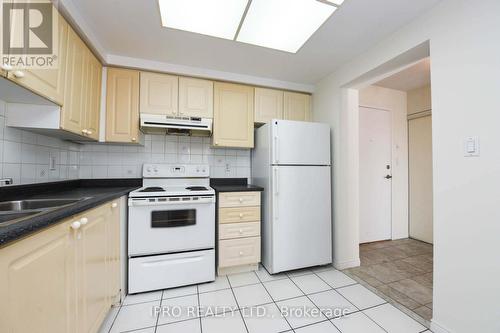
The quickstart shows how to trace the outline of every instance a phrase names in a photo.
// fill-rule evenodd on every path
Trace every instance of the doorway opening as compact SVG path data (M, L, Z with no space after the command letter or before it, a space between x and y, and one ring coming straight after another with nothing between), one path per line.
M393 302L428 324L432 316L433 244L432 169L432 119L430 65L430 58L427 57L376 81L370 85L359 89L358 129L359 149L359 246L361 266L347 270L353 277L370 286Z

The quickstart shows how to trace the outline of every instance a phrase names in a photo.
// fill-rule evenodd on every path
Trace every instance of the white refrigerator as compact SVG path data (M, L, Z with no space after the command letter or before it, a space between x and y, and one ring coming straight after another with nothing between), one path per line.
M330 138L330 128L328 124L279 120L273 120L257 129L255 135L256 145L252 155L252 183L264 187L262 195L263 214L262 219L262 263L270 273L273 273L332 263L331 175Z

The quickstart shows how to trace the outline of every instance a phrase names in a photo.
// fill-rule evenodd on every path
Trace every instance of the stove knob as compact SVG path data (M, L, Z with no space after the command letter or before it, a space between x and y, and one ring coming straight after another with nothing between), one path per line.
M149 166L147 169L148 174L149 173L151 172L151 168Z
M155 174L156 173L158 172L158 168L156 166L154 169Z

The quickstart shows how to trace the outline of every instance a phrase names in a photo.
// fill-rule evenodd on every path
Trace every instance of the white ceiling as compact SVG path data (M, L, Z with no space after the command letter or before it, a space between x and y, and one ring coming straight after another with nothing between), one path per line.
M387 88L404 91L408 91L426 86L431 84L430 59L431 58L427 58L395 74L376 83L375 85Z
M303 84L314 84L337 68L409 22L438 3L441 0L346 0L343 6L330 17L327 21L296 54L292 54L227 40L162 27L157 0L102 0L98 1L62 0L62 3L71 4L65 8L101 54L105 60L114 55L240 74Z

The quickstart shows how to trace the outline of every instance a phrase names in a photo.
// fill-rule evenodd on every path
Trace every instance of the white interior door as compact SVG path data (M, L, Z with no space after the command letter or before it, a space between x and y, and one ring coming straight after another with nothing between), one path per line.
M360 156L359 161L359 184L360 210L359 221L360 243L392 239L391 202L392 185L391 178L391 159L391 115L390 111L361 107L359 109L359 152Z
M266 267L273 273L318 265L324 265L332 262L331 223L331 168L327 166L274 166L272 176L273 182L272 259L272 267Z
M425 117L409 120L408 125L409 135L409 223L410 237L430 243L433 243L433 197L432 182L433 178L432 159L432 118L430 115Z

